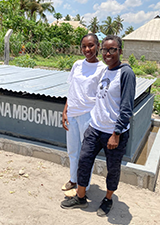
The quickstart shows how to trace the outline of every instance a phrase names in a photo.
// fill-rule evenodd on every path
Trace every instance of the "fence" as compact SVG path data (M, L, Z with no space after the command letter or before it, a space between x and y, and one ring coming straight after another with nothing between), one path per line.
M3 49L3 47L1 46L4 46L4 54L2 49L0 55L0 59L5 61L3 62L6 64L8 64L9 63L9 59L12 59L12 57L17 57L21 55L28 54L33 56L36 55L40 55L45 58L50 58L48 57L53 56L58 53L73 54L77 55L81 55L80 46L68 45L66 43L58 42L59 43L55 42L45 41L35 43L31 42L24 43L20 36L18 37L12 36L12 30L10 29L6 34L4 39L5 40L1 42L1 44L0 48Z

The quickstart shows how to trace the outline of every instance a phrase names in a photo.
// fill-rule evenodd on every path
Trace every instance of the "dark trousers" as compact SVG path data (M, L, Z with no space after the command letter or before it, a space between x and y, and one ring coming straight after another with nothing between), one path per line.
M129 131L123 132L120 136L120 140L119 144L117 148L111 150L107 148L107 144L109 137L110 139L111 134L105 133L95 129L93 127L89 126L85 132L84 134L84 138L80 154L79 162L77 174L78 178L78 185L85 187L87 187L90 177L92 167L95 159L98 154L103 147L105 153L106 159L107 171L108 171L106 179L107 189L112 191L116 191L119 182L121 167L121 163L124 153L125 155L126 150L126 146L129 136Z

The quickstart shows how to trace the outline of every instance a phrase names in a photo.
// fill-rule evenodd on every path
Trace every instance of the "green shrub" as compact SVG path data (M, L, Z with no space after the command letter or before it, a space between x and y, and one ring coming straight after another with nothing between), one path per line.
M36 64L34 60L27 54L16 58L15 57L15 62L16 66L23 67L27 67L34 68L35 65L36 67Z
M18 56L20 51L21 51L21 49L23 44L24 36L20 33L16 33L18 34L12 34L10 38L10 46L11 52L14 56Z
M157 70L158 72L158 67L156 62L154 61L146 61L144 64L140 65L140 69L147 74L154 74Z
M142 55L140 59L142 62L145 62L145 55Z
M27 42L25 45L25 49L26 53L32 53L30 54L34 53L37 47L37 44L35 44L31 42Z
M160 78L157 78L157 79L154 83L153 85L157 87L160 87Z
M0 56L3 56L4 54L4 36L6 36L2 33L0 33Z
M136 74L134 75L145 75L145 72L140 69L136 67L134 67L132 68L134 73Z
M42 41L41 43L40 41L39 48L41 56L43 56L45 58L55 53L53 51L52 43L48 41Z
M133 67L134 66L138 66L138 62L135 57L134 54L131 54L129 57L128 61L130 66Z
M58 67L60 70L64 70L65 69L70 70L71 69L73 65L76 60L73 56L68 56L62 57L62 55L59 59L58 63Z
M160 95L156 95L154 99L154 105L153 103L154 109L154 113L160 115Z

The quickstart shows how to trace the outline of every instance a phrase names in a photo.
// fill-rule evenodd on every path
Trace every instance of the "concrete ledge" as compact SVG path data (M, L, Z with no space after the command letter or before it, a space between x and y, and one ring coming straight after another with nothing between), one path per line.
M122 162L121 172L121 176L120 181L143 188L147 188L152 191L154 191L159 170L160 158L160 128L157 134L156 138L152 147L146 163L144 166L128 162ZM69 167L69 160L68 155L65 148L63 148L51 145L35 142L29 141L24 139L16 138L4 135L0 135L0 150L3 150L16 153L17 154L22 154L20 155L35 157L54 162L63 166ZM103 176L106 176L107 174L106 164L105 157L101 156L98 156L95 161L94 169L93 173ZM158 120L153 122L158 123Z

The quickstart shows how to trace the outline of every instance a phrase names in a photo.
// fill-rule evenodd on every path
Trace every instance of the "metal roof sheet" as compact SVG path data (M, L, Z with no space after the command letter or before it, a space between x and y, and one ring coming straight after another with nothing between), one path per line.
M66 97L68 90L69 86L66 81L69 74L69 72L53 70L39 69L25 68L13 66L4 65L0 65L0 88L5 89L9 91L19 92L23 92L31 94L38 94L53 97Z
M59 98L57 97L59 97L63 98L67 96L69 85L67 82L67 78L70 72L53 70L39 69L25 68L13 66L5 65L0 65L0 88L4 90L15 92L20 93L18 92L33 94L38 95L42 95ZM136 92L135 99L136 99L142 94L155 82L156 78L154 79L150 79L140 78L136 77Z
M156 41L160 42L160 17L156 18L155 18L150 21L137 29L124 37L125 38L121 38L125 41L130 40L149 41Z

